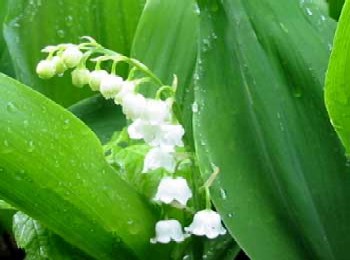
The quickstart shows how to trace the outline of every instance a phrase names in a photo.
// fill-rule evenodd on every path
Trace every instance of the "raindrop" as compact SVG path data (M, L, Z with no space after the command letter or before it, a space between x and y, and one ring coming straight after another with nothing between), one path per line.
M196 3L194 6L194 10L195 14L200 15L200 10L198 5Z
M64 122L63 129L68 129L69 128L70 120L69 119L65 119Z
M23 122L24 128L26 128L30 125L29 124L28 120L24 120Z
M64 38L65 34L64 30L63 30L59 29L61 30L57 30L57 36L61 38Z
M222 199L225 200L227 199L227 191L221 188L220 190L220 194Z
M230 212L228 215L229 218L232 218L233 216L232 212L231 214Z
M197 113L198 111L198 105L195 101L192 105L192 111L193 113Z
M312 16L313 14L313 12L308 8L306 8L306 11L309 16Z
M8 112L16 112L18 110L16 106L13 102L8 102L6 107Z
M73 17L70 15L66 17L65 20L67 26L70 27L73 25Z
M31 151L32 153L35 148L34 142L31 140L29 141L28 141L27 145L28 143L27 151L31 153Z

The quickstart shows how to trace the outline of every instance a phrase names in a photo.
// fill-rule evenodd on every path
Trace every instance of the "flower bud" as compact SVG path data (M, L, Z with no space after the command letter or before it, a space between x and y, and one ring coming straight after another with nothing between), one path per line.
M56 69L55 64L51 61L53 60L42 60L37 64L36 71L36 72L40 78L45 79L47 79L52 77L55 75Z
M89 84L92 90L95 91L99 91L100 89L101 81L109 75L107 71L103 70L95 70L90 73L90 79Z
M107 99L114 98L118 93L121 89L123 83L123 79L121 77L114 75L110 75L112 74L108 75L101 80L100 89L101 94Z
M122 106L123 104L123 112L129 120L130 119L135 120L141 117L141 116L146 108L147 103L146 99L143 95L139 94L130 93L124 96Z
M69 45L63 52L61 56L63 60L67 67L72 68L77 66L80 62L83 56L83 54L76 45Z
M129 81L124 81L122 87L120 91L114 98L115 103L118 104L122 104L125 97L126 96L129 94L134 94L135 88L136 87L135 82Z
M89 70L85 69L86 68L82 69L78 68L72 72L72 81L73 85L77 86L78 87L82 87L86 84L88 84L90 78L90 74Z
M61 57L55 56L54 56L51 61L54 64L55 68L55 72L58 74L63 74L67 69L67 67L63 61Z

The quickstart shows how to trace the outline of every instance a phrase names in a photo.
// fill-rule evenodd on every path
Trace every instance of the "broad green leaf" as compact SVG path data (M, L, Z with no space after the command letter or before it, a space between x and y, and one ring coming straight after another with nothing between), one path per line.
M329 5L329 12L330 16L337 20L338 20L342 10L343 6L345 2L345 0L327 0Z
M46 228L39 222L31 218L27 215L21 212L17 212L13 217L13 231L16 242L19 247L25 250L27 260L40 260L49 259L62 260L77 259L75 260L84 259L93 259L83 253L66 242L61 238L50 231Z
M191 112L191 106L193 99L192 80L197 52L197 42L199 19L197 7L194 0L165 1L151 0L147 3L140 19L133 44L132 55L144 63L166 84L171 85L174 73L178 79L177 101L182 111L182 118L180 118L186 130L187 141L191 142L192 125Z
M99 138L102 143L106 143L112 136L114 132L122 129L126 124L126 120L124 115L121 110L121 107L116 105L112 100L108 100L108 101L101 96L95 96L83 100L75 104L68 109L81 120L90 127Z
M0 196L13 206L39 221L68 242L98 259L132 258L136 257L143 258L155 247L150 245L149 240L153 235L155 217L149 207L132 188L119 178L117 174L105 161L101 145L95 135L79 120L70 113L48 99L10 78L0 75L0 176Z
M350 240L350 203L350 177L343 150L330 124L323 102L323 82L329 54L330 36L335 26L316 5L305 6L299 5L299 1L287 0L276 1L262 0L229 0L223 1L201 1L200 52L197 67L198 78L195 89L195 100L199 109L194 115L194 133L200 166L205 179L218 166L220 173L212 190L214 203L230 232L246 253L253 259L347 259Z
M10 57L9 56L8 49L5 42L2 31L1 30L0 37L0 72L12 76L14 75L14 73ZM7 8L8 0L4 0L0 2L0 24L2 25L4 20L7 13Z
M332 52L328 68L326 81L325 98L326 104L332 123L340 138L345 148L348 155L350 154L350 109L350 94L349 87L350 73L349 75L350 67L350 3L346 1L337 29L334 42L334 48Z
M9 10L4 29L5 37L15 69L17 79L41 92L61 105L68 106L92 94L87 88L83 90L71 87L70 73L66 72L65 76L61 78L57 77L49 81L40 79L36 75L35 70L36 64L45 57L40 51L44 46L67 42L77 43L80 37L86 35L92 36L105 46L128 55L139 16L142 10L144 0L106 0L102 1L94 0L78 0L72 1L68 0L52 1L32 0L34 1L20 0L11 0L9 3Z

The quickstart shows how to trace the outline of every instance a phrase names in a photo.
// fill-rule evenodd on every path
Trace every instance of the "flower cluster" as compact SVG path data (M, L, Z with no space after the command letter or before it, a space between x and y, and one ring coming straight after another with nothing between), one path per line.
M39 62L36 69L38 76L44 79L63 74L67 69L74 69L71 73L73 86L82 87L87 84L94 91L99 91L104 98L113 99L116 104L122 106L122 111L131 122L127 129L129 137L135 140L142 140L149 146L149 150L145 156L142 174L149 174L156 169L163 169L165 175L160 181L156 193L153 198L154 202L172 205L178 208L186 208L188 201L194 196L185 177L175 176L177 165L182 161L178 150L184 146L183 139L185 132L184 128L178 121L173 111L174 96L176 89L176 83L171 86L166 86L150 72L148 68L140 62L103 48L90 37L83 37L89 41L78 45L68 44L62 44L55 46L48 46L42 50L48 54L47 58ZM156 225L156 237L151 239L151 243L167 243L171 241L180 242L192 234L202 236L204 235L211 239L226 233L221 223L221 219L219 214L211 210L207 202L207 209L199 211L194 215L193 221L190 226L185 228L185 234L179 221L174 219L158 221ZM116 64L121 61L127 62L148 76L133 80L129 79L125 80L116 74ZM160 86L155 98L146 97L137 91L139 86L143 81L148 79L155 80ZM112 67L110 72L101 68L101 62L112 61ZM171 89L172 96L161 99L160 94L162 89ZM86 66L87 61L96 62L95 69L91 71ZM205 189L208 191L209 186Z

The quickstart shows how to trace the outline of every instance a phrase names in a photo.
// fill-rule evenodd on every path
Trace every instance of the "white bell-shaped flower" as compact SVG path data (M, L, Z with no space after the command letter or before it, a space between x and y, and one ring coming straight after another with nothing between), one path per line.
M165 122L169 122L171 118L171 103L168 101L159 100L151 99L147 99L147 104L142 114L142 119L151 123L152 124L161 124Z
M130 93L124 96L122 104L123 108L123 112L127 117L129 119L135 120L141 117L141 116L147 105L146 99L143 95L139 94Z
M169 177L166 177L162 178L158 186L157 192L153 200L156 201L162 202L167 204L171 204L173 202L177 202L182 206L186 206L187 202L192 196L192 194L191 190L188 185L187 180L182 177L173 178Z
M156 223L155 232L156 230L156 236L149 241L152 243L164 243L162 244L169 243L170 241L174 241L178 243L184 241L187 236L183 232L181 224L176 220L161 220Z
M130 138L135 139L144 139L146 143L152 146L172 147L179 146L183 146L182 139L185 131L181 125L165 125L151 124L147 121L141 119L137 119L128 127L128 131Z
M135 86L136 88L135 82L131 81L124 81L122 87L120 91L114 98L115 103L119 105L120 104L122 104L125 97L126 96L130 94L135 94Z
M83 56L83 54L78 47L78 46L71 44L65 49L61 55L62 58L67 67L72 68L77 66L80 62Z
M128 133L130 138L133 139L138 139L153 140L159 132L160 125L152 125L145 121L141 119L136 119L128 128Z
M88 84L90 77L90 73L88 69L84 68L76 68L76 69L72 71L72 84L78 87L82 87L87 84Z
M50 78L54 76L56 72L56 67L54 62L51 61L53 60L42 60L37 64L36 71L36 72L40 78L45 79L46 79Z
M160 125L158 132L153 140L144 140L152 146L170 146L168 147L178 146L180 147L184 145L182 139L185 132L183 127L180 125Z
M191 234L197 235L200 236L206 236L210 239L213 239L220 235L223 235L227 233L226 229L222 226L221 222L221 218L219 214L218 213L214 211L209 209L205 209L196 213L194 216L193 222L189 225L191 226L185 228L185 231Z
M147 173L148 172L159 168L163 168L169 172L170 173L174 173L176 166L176 161L174 153L174 151L160 147L154 147L147 153L144 160L143 173Z
M90 77L89 84L92 90L95 91L99 91L100 89L101 81L109 75L107 71L103 70L95 70L90 73Z
M101 80L100 89L101 94L107 99L114 98L118 93L121 89L123 83L123 79L121 77L111 74L109 74Z

